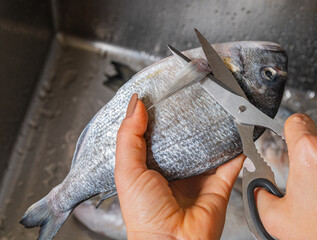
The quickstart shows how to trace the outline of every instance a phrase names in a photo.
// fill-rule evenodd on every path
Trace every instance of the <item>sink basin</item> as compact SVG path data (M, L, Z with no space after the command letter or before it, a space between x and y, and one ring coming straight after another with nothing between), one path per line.
M230 0L216 1L203 0L199 1L155 1L93 0L89 1L79 0L49 1L31 0L25 1L5 0L0 3L0 108L1 114L0 123L0 235L1 239L37 239L38 228L27 230L18 223L26 209L49 192L51 188L60 183L68 173L76 142L82 130L96 112L113 97L117 89L128 80L134 73L168 55L166 44L170 43L181 50L199 46L192 28L197 27L212 43L239 40L266 40L280 43L289 53L289 79L286 86L304 90L317 91L317 83L315 79L317 72L317 5L312 2L303 2L294 0L280 1L244 0L235 5ZM56 239L105 239L90 232L71 216L57 235Z

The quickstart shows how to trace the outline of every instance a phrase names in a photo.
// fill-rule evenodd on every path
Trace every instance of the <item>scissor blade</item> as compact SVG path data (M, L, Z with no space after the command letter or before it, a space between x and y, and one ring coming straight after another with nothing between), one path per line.
M243 148L243 152L253 163L256 169L257 173L261 175L261 177L263 177L268 176L266 177L272 176L273 173L271 169L264 160L257 150L254 142L253 139L254 126L250 126L242 125L236 122L235 123L235 124L238 130L242 143ZM273 181L274 181L274 177L273 179L269 179Z
M227 90L215 82L207 78L205 78L199 82L205 91L223 107L227 112L233 116L238 123L246 125L255 126L260 126L271 129L274 132L283 138L283 125L277 121L269 117L256 107L247 100L242 97L235 94Z
M214 49L204 36L196 29L195 28L195 32L198 39L201 45L213 74L216 78L220 80L223 84L229 88L235 93L247 99L245 94L236 80L221 58Z
M192 60L190 59L175 48L172 46L168 44L169 45L167 45L169 49L173 54L174 55L176 54L177 55L181 58L187 62L189 62Z
M247 125L260 126L268 128L283 138L283 127L280 123L266 115L244 98L234 93L226 86L219 80L212 75L210 73L208 76L199 82L205 91L214 99L230 114L241 124ZM169 47L172 53L177 55L181 58L187 62L192 61L179 51L170 45ZM241 105L244 109L240 109Z
M246 156L252 161L255 166L255 172L249 172L244 166L243 172L242 185L243 201L245 216L250 230L255 238L259 240L266 240L267 238L263 236L263 234L258 228L256 224L256 220L254 219L254 215L252 215L249 203L248 189L250 184L253 180L260 179L267 179L276 186L274 175L273 171L271 169L263 159L261 155L258 152L253 141L253 126L247 126L241 125L236 122L236 126L239 132L243 147L243 151Z
M171 51L174 56L178 57L178 58L183 64L183 65L191 61L193 61L187 57L178 50L172 46L170 45L168 45L169 50ZM219 80L215 78L212 74L208 74L207 77L228 91L232 92L230 88L229 88L225 85Z

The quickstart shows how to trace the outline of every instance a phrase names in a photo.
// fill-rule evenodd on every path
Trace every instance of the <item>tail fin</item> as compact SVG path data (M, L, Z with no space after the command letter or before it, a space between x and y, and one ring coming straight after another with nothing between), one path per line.
M66 220L71 212L71 209L67 212L61 213L56 213L48 206L47 201L47 197L44 198L32 205L25 213L20 222L22 224L27 228L31 228L33 227L40 226L41 227L38 240L43 240L52 239Z

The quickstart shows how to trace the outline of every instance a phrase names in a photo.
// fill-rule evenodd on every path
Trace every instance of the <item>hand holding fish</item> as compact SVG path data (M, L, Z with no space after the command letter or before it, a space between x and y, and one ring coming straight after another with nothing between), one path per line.
M317 189L316 185L317 167L317 130L315 124L307 115L301 114L294 114L286 120L285 129L286 138L289 151L290 170L286 188L286 194L283 198L279 198L269 193L262 188L259 189L256 194L258 210L263 223L265 227L270 234L278 239L316 239L317 233Z
M244 156L242 155L231 161L219 167L212 174L211 172L189 178L168 183L166 179L156 171L148 169L146 165L146 143L143 137L147 126L147 114L146 109L142 102L137 99L137 95L133 94L127 112L127 116L123 122L119 130L117 140L115 175L115 181L121 206L123 216L127 228L128 238L146 238L150 239L161 238L184 238L188 239L194 236L198 236L204 239L219 239L221 235L224 224L226 210L230 194L234 183L242 166Z

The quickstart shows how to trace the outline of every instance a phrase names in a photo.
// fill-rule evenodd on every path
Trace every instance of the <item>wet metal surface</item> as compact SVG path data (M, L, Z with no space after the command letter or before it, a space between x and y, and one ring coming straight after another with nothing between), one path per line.
M25 210L30 205L49 192L51 188L60 183L68 173L76 142L82 130L96 112L108 101L112 98L115 92L103 84L109 75L115 75L116 72L112 62L120 62L137 71L145 67L148 60L135 52L129 51L123 51L126 55L118 54L118 48L108 49L106 53L87 42L82 41L81 46L91 50L90 51L70 46L72 41L59 36L60 41L54 41L38 86L32 99L32 103L11 157L9 168L5 180L5 185L1 190L1 196L0 200L2 221L5 227L3 233L10 239L36 239L38 228L26 231L23 226L18 223ZM57 239L68 239L72 238L81 239L89 239L71 216L58 235ZM75 234L73 228L79 229Z
M23 1L12 0L8 1L1 1L0 6L0 117L0 182L5 170L7 167L11 149L13 145L24 117L34 89L38 80L50 43L53 34L50 28L50 4L39 0Z
M90 1L80 0L72 0L64 1L60 0L55 3L58 13L56 21L60 31L91 39L96 39L112 44L150 53L157 56L163 56L170 55L165 45L170 44L180 50L193 48L198 46L198 42L193 33L193 28L198 28L211 43L245 40L275 41L287 50L289 57L289 85L293 87L308 88L313 86L317 88L315 77L317 73L317 2L312 0L299 1L295 0L266 1L258 0L212 0L193 1L187 0L173 0L172 2L167 0L155 1L140 0L136 1L116 0L105 1L101 0Z
M289 57L289 80L287 85L293 90L285 92L285 100L291 111L308 111L316 116L317 66L317 1L281 0L283 1L242 0L238 2L233 0L193 1L186 0L162 1L95 0L91 1L77 0L26 1L16 0L5 0L0 3L0 112L0 175L2 182L0 190L0 239L36 239L38 229L26 230L18 223L25 210L33 203L44 196L66 176L78 136L91 117L115 94L115 90L132 74L157 60L170 54L165 45L169 43L181 50L199 46L192 28L197 27L212 43L239 40L265 40L278 42L287 50ZM71 216L55 239L104 239L99 236L91 233ZM312 107L307 110L303 105Z

